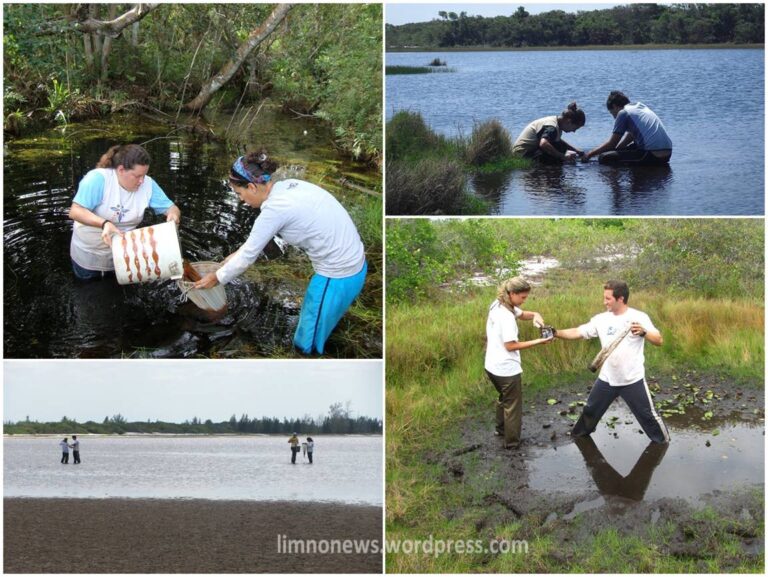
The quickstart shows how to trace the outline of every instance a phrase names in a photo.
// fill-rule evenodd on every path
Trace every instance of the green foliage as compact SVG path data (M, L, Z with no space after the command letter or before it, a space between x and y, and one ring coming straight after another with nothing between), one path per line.
M422 239L426 239L424 249L441 263L440 283L460 281L473 272L494 276L497 268L509 268L514 259L545 255L556 258L560 262L559 269L572 274L582 271L597 273L603 281L613 278L623 278L635 290L655 291L665 295L679 294L694 298L733 298L762 299L764 278L764 246L762 221L751 219L506 219L502 220L482 220L477 229L471 221L436 221L419 224L429 229L430 235L415 235L403 249L412 254L419 254ZM431 267L426 267L423 282L418 279L418 268L395 267L402 255L389 251L389 236L393 233L407 234L412 221L398 220L388 223L387 250L387 284L398 283L401 269L407 272L406 286L430 286L434 277ZM426 295L433 297L434 293L418 291L407 297L412 299ZM467 255L465 261L453 256L454 250ZM387 294L397 303L400 293L391 293Z
M674 220L637 221L636 241L640 249L633 267L627 271L627 279L635 285L649 288L662 287L666 291L690 292L707 298L726 297L750 297L759 298L763 293L764 271L764 223L759 220L729 219L678 219Z
M400 26L386 25L387 48L410 47L528 47L610 45L731 43L764 43L764 3L746 4L629 4L606 9L567 13L561 10L554 10L531 16L521 6L513 15L489 18L444 12L436 13L441 17L428 22L406 24Z
M55 78L53 78L52 81L51 86L47 87L47 94L48 104L46 111L52 114L56 114L66 108L72 95L68 89Z
M89 35L92 52L86 53L85 35L75 30L71 23L81 18L84 9L96 20L108 20L116 5L91 4L81 5L10 4L4 7L4 81L24 100L29 112L40 107L57 116L70 118L103 113L105 101L113 109L125 109L137 102L174 113L197 94L204 83L228 61L247 37L262 24L275 6L270 4L161 4L139 21L135 46L131 28L115 38L105 59L95 35ZM215 95L210 108L229 109L271 96L287 109L315 116L335 130L336 144L344 154L378 163L382 147L381 106L382 97L381 4L333 5L297 4L285 21L249 58L224 89ZM127 5L119 5L117 15Z
M65 416L58 422L41 422L26 420L15 423L7 421L4 425L4 434L114 434L137 433L192 434L290 434L295 431L301 434L382 434L382 420L364 416L353 417L349 407L335 402L330 407L327 415L317 419L307 416L300 419L277 418L273 417L251 418L245 413L238 419L234 414L226 421L215 423L208 419L204 421L196 416L182 423L176 423L160 421L143 421L129 422L121 415L106 417L102 423L91 421L80 423Z
M390 220L387 224L387 299L389 303L412 302L421 297L435 296L440 286L447 282L465 277L477 270L489 270L492 277L497 280L502 276L513 276L517 270L519 257L497 234L492 221L474 219L463 221L452 221L437 225L426 219L410 220Z
M473 131L466 145L465 156L466 162L473 166L480 166L504 160L512 156L512 143L509 133L498 120L493 119L484 122L475 124Z
M312 114L330 123L336 132L338 146L358 159L374 159L380 154L382 147L381 112L382 90L381 72L382 68L381 35L382 6L378 4L331 4L327 5L306 4L295 7L290 17L291 26L287 35L275 48L275 73L271 76L277 96L285 107L299 112Z

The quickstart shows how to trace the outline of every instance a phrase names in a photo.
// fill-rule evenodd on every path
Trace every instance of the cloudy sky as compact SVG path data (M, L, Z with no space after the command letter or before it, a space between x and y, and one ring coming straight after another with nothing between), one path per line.
M330 360L252 361L201 360L161 361L108 361L4 361L3 420L19 421L27 418L39 421L57 421L64 416L82 422L90 420L102 421L105 417L120 414L130 421L151 420L182 422L196 417L217 422L246 413L251 417L301 417L307 414L313 418L326 413L333 402L349 403L354 416L382 417L382 363L378 361L336 361Z
M519 6L523 6L529 14L535 14L555 10L562 10L568 12L576 12L580 10L592 10L608 8L631 2L615 3L561 3L557 4L529 2L483 3L466 2L457 4L447 4L443 2L436 1L432 3L421 3L415 4L386 2L385 7L385 23L397 25L414 22L426 22L438 17L438 11L454 12L459 13L463 11L471 16L480 15L485 17L504 16L509 16L516 11Z

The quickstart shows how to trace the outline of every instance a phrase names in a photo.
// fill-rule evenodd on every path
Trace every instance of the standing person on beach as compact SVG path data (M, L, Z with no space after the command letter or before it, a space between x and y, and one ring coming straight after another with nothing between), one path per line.
M72 436L73 441L71 446L73 453L74 464L80 464L80 456L79 447L80 443L76 435Z
M288 442L292 446L290 447L292 455L291 456L291 463L296 465L296 457L298 452L300 451L299 440L295 431L289 439Z
M537 119L526 126L515 142L513 149L513 154L547 163L573 162L583 152L561 139L562 132L574 132L585 125L585 113L572 101L559 116L550 116Z
M278 180L273 177L278 166L263 149L238 158L232 166L229 177L230 186L244 203L260 211L247 240L238 250L229 256L218 270L205 276L194 284L195 289L208 289L220 284L226 284L241 274L255 261L269 241L277 234L285 241L306 251L315 272L305 294L293 343L303 354L311 354L314 350L323 355L326 340L363 288L367 270L364 248L356 227L347 211L329 192L312 183L292 178Z
M180 222L180 210L166 195L153 179L147 175L151 158L144 148L135 144L113 146L102 156L95 168L86 174L80 182L68 215L74 222L70 250L73 270L76 278L84 281L100 279L114 271L111 247L112 236L133 230L140 224L147 208L166 215L166 221Z
M314 443L313 439L311 437L307 437L306 445L309 462L311 464L313 463L313 459Z
M62 452L61 463L64 464L68 464L69 458L69 449L70 447L68 442L68 438L64 438L59 444L60 448Z
M629 331L613 352L607 357L593 386L583 411L572 432L573 437L589 435L595 430L601 418L615 399L621 396L640 424L647 436L655 443L669 443L669 433L663 421L656 411L645 379L644 358L644 344L646 340L657 347L663 344L662 335L655 327L647 314L628 306L629 290L626 282L613 280L604 285L603 301L606 311L593 317L588 323L575 328L556 330L555 337L567 340L586 339L598 337L603 348L611 344L629 328Z
M498 393L498 399L496 403L496 434L504 438L505 448L517 448L521 441L522 419L522 372L520 350L551 342L554 337L542 338L520 342L518 332L517 319L533 321L536 327L544 327L544 320L538 312L524 311L520 308L526 300L531 290L530 284L521 277L514 277L502 283L498 288L497 297L490 306L486 326L487 342L485 356L485 371Z
M582 161L587 162L591 158L599 155L599 162L603 164L644 165L663 165L669 162L672 152L672 142L658 116L648 107L642 103L630 104L629 98L621 91L611 91L606 103L609 112L615 119L613 132L609 140L584 155Z

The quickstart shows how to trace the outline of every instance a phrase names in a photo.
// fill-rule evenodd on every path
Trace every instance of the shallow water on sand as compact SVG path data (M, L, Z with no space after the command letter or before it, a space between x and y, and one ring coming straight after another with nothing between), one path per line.
M354 504L381 505L383 489L382 458L383 445L381 436L314 436L315 452L312 466L300 452L296 465L292 465L286 436L182 436L178 437L148 436L79 436L82 464L74 466L71 453L69 465L60 465L59 436L4 437L4 497L86 498L194 498L224 500L339 502Z

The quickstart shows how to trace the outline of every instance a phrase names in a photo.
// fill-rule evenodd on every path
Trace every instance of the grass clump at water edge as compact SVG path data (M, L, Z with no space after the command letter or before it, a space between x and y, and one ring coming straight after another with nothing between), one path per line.
M438 73L455 72L455 69L447 67L443 65L435 65L431 64L427 66L417 66L397 65L385 66L385 73L388 75L400 75L419 74Z

